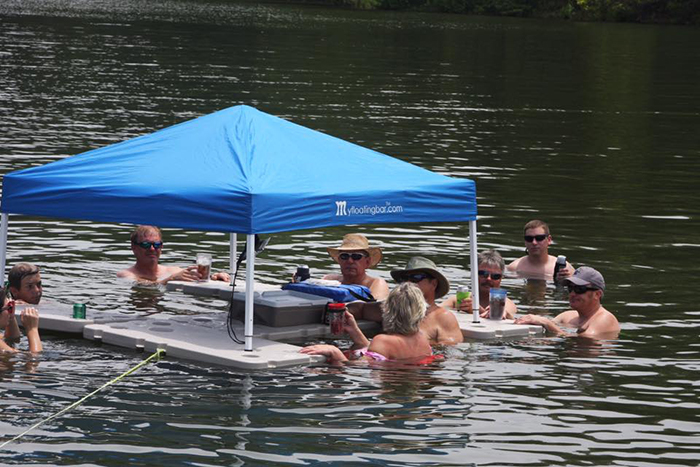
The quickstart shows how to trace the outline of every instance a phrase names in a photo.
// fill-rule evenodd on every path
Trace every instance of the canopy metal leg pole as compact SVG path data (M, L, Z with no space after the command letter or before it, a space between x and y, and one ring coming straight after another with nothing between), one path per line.
M472 284L473 321L475 323L480 322L479 309L479 291L478 268L477 236L476 224L476 220L469 221L470 253L470 269Z
M229 272L231 276L231 285L233 286L234 277L236 272L237 252L237 233L230 233L230 255L229 268Z
M255 247L255 234L247 234L246 259L246 282L245 305L245 328L244 332L245 338L245 351L253 351L253 335L254 313L254 266L256 254Z
M7 254L7 245L8 223L8 214L3 212L0 216L0 273L2 281L1 280L0 284L4 284L5 277L5 273Z

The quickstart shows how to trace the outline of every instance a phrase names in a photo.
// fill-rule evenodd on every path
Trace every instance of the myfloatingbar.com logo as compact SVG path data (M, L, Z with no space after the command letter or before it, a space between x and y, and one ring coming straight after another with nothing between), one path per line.
M387 200L384 205L379 205L377 204L373 205L353 206L355 205L348 206L346 199L341 201L335 201L336 209L336 216L361 215L369 215L373 216L379 214L388 214L403 213L403 206L399 205L393 205Z

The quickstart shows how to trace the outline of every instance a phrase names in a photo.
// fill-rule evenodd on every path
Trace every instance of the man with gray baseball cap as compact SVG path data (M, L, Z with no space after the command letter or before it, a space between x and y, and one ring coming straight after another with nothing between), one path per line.
M543 326L549 334L564 335L571 334L562 330L560 326L577 329L577 335L585 337L606 339L615 338L619 335L620 327L618 321L613 314L604 308L601 303L605 288L605 282L603 276L593 268L584 266L577 269L572 276L565 279L569 292L569 302L572 309L561 313L552 320L538 315L527 315L516 320L515 324L538 324Z

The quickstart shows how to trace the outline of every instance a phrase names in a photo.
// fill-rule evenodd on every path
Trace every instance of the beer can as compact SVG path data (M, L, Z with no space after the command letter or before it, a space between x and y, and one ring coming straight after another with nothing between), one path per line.
M73 305L73 318L76 319L86 319L86 305L84 304L77 303Z

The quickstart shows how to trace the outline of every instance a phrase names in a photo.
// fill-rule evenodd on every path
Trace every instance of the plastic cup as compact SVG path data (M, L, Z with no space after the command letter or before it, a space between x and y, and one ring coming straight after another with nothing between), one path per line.
M197 270L201 278L198 281L203 282L209 281L210 277L211 271L212 258L210 254L202 253L197 253L196 260Z
M343 332L344 318L345 312L347 309L344 303L329 303L327 307L326 313L330 329L332 335L341 335Z
M498 288L491 288L489 298L489 306L490 310L489 315L489 319L498 321L502 320L504 315L506 302L507 294L506 290Z

